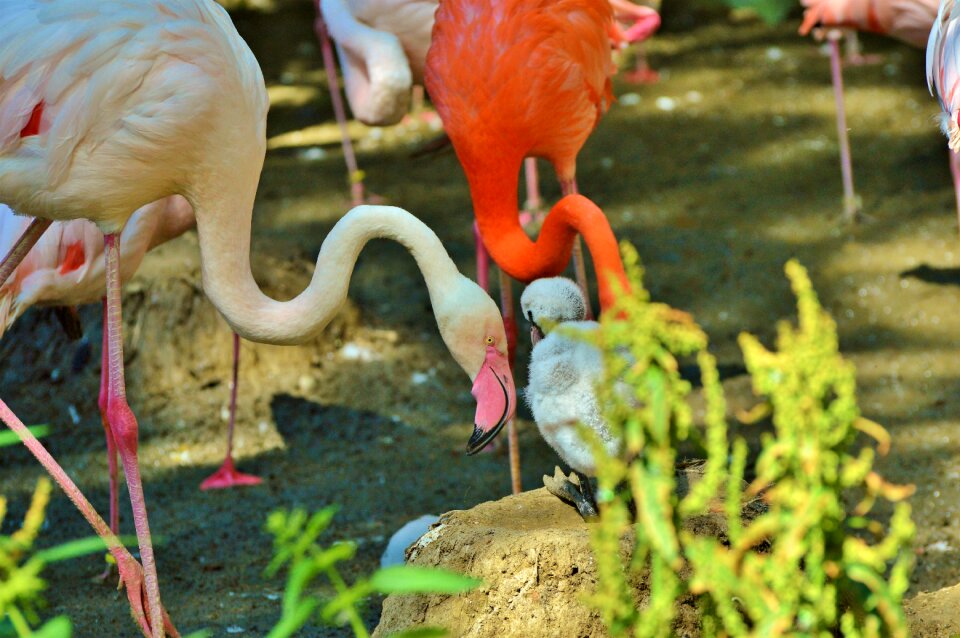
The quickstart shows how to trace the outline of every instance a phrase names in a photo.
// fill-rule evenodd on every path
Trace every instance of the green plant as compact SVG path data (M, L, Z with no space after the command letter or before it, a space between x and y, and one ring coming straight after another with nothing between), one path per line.
M354 557L358 546L352 542L339 542L323 548L316 540L330 525L337 510L337 506L329 506L311 515L302 509L273 511L267 519L266 528L274 536L274 558L264 572L271 578L288 564L287 580L283 597L281 618L267 638L286 638L294 635L314 617L327 624L349 624L356 638L367 638L368 632L362 621L360 608L366 598L375 593L429 593L454 594L468 591L480 585L481 581L444 570L402 565L381 569L349 586L339 572L338 564ZM431 638L447 635L443 629L422 628L397 634L392 638ZM309 591L319 576L326 576L336 595L325 600Z
M45 510L49 500L52 487L50 481L44 478L39 481L21 528L8 536L0 535L0 636L59 638L69 638L72 631L71 622L63 615L48 621L36 630L31 629L40 623L38 610L42 602L41 595L47 584L41 577L41 572L48 563L96 550L104 545L97 539L91 539L40 552L30 553L45 517ZM0 525L6 516L6 499L0 496Z
M901 604L913 558L905 548L915 531L905 499L912 489L888 484L873 470L874 448L857 445L859 433L866 433L886 449L890 442L883 428L858 415L853 366L839 355L835 324L819 304L805 271L794 261L786 269L798 299L799 329L780 323L776 351L767 350L750 334L739 338L756 392L768 399L760 413L772 414L774 433L763 436L753 482L743 490L748 448L740 437L728 446L724 396L704 332L663 305L650 303L635 250L624 245L624 255L633 288L604 319L596 338L605 355L605 380L598 389L607 421L624 436L625 458L605 458L601 445L594 446L601 459L598 475L601 522L591 528L591 539L598 566L598 587L588 603L598 610L613 636L671 636L679 597L697 599L703 636L907 636ZM703 478L686 495L677 495L676 448L689 439L699 440L707 455ZM692 426L689 383L679 377L676 356L696 355L701 371L706 406L703 431ZM726 513L726 538L695 536L683 524L709 510ZM642 572L648 575L649 603L638 609L629 577ZM878 498L895 504L888 525L870 514ZM619 541L631 530L635 537L629 565L622 564ZM743 519L743 500L760 497L764 503L750 522ZM631 499L636 509L635 523L629 507Z

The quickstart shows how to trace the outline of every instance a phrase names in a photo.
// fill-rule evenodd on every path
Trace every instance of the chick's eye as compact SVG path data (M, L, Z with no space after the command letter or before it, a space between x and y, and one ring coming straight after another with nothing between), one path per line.
M496 342L493 336L487 336L485 340L486 344L488 345L492 345Z

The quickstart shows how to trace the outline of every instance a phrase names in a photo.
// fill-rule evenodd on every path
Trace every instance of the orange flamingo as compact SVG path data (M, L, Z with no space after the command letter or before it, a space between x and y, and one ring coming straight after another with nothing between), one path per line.
M610 75L613 70L608 32L613 16L609 0L444 0L437 11L425 76L426 86L467 176L479 234L488 253L506 275L525 282L562 273L577 245L577 232L585 239L597 274L601 307L605 309L614 301L613 279L628 287L616 240L604 213L589 200L576 194L575 157L612 99ZM542 157L553 164L565 196L549 212L536 242L526 236L519 219L518 174L525 157ZM508 278L501 276L504 321L508 324L507 335L516 334ZM519 490L519 462L515 430L508 428L514 492ZM578 268L581 286L585 286L585 274Z

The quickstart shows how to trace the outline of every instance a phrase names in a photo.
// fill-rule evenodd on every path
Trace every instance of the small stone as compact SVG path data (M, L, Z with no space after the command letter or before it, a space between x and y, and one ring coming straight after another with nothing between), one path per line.
M301 393L307 394L315 390L317 383L316 379L313 376L304 374L298 378L298 387Z
M665 112L672 112L676 107L676 103L674 99L665 96L661 96L656 99L655 104L658 109Z

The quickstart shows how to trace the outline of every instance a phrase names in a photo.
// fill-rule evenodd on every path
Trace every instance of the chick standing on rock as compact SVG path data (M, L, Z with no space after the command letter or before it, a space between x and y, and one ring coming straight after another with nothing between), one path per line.
M529 380L525 397L542 436L574 472L575 483L558 470L553 477L544 476L544 484L551 493L574 505L585 519L596 517L598 512L589 477L596 474L596 463L591 446L580 434L578 423L593 430L610 455L619 455L623 440L613 434L603 418L595 390L603 375L602 354L595 346L555 328L563 327L587 332L597 330L600 325L594 321L585 321L586 304L580 288L575 282L561 277L538 279L525 289L521 297L522 314L531 324L531 338L533 345L529 369Z

